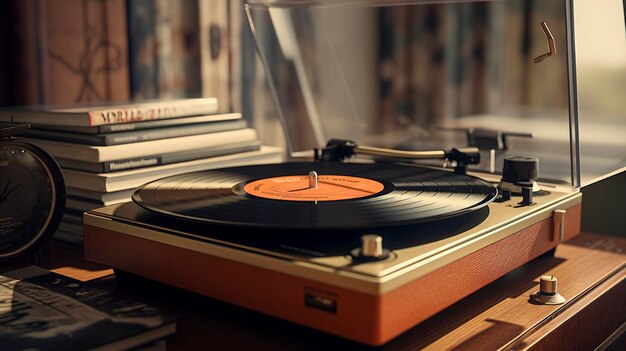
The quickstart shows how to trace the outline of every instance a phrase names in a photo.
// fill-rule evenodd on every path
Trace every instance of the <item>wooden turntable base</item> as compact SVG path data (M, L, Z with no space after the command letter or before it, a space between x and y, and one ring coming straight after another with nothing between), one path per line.
M524 265L375 350L497 350L592 350L607 340L618 340L607 349L620 349L626 341L615 332L626 322L626 239L584 233L558 246L554 256L545 255ZM191 349L196 348L233 349L310 350L325 349L372 349L359 344L215 300L150 281L132 279L117 286L117 290L130 295L142 296L172 312L179 314L178 332L166 342L169 349ZM44 250L42 266L82 280L94 279L92 284L114 288L116 281L112 274L102 278L108 271L104 267L85 262L79 249L53 243ZM559 281L559 292L569 301L563 306L541 306L530 304L528 297L538 289L538 278L545 274L555 275Z

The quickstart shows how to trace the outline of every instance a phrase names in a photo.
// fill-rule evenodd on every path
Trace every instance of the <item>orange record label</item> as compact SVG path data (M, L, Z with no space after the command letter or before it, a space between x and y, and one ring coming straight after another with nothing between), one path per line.
M373 195L380 192L384 189L384 185L377 181L365 178L341 175L321 175L317 177L317 188L309 187L309 176L305 175L296 175L292 176L284 176L262 179L250 182L242 188L247 193L259 197L278 200L295 201L334 201L360 198Z

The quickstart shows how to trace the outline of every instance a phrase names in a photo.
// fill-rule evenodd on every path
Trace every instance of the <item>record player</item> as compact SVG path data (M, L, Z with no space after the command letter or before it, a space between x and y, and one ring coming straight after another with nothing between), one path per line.
M574 3L555 0L531 11L544 22L519 40L537 43L522 54L507 48L499 32L506 21L527 15L524 1L464 3L408 1L249 1L246 10L284 128L292 162L202 171L165 178L142 186L133 195L133 201L90 211L84 214L85 258L114 267L119 272L132 273L370 345L380 345L527 262L549 251L580 232L581 210L580 186L624 167L625 144L610 137L623 132L623 124L583 123L586 87L579 78L588 72L576 56L585 42L574 42ZM393 94L395 78L414 71L401 66L409 53L383 50L389 16L407 11L429 23L415 39L415 61L426 59L420 52L439 52L427 58L427 65L440 79L423 88L423 78L414 78L415 97ZM469 58L482 61L465 63L457 44L439 40L444 26L448 32L472 33L481 50ZM477 22L468 29L451 19L444 25L432 19L454 18L468 12L493 16L488 29ZM469 86L449 78L462 67L473 73ZM550 90L549 97L524 89L517 97L520 83ZM425 104L407 112L401 108L408 100ZM476 97L468 87L480 88L486 96ZM524 76L511 77L513 69L522 69ZM422 63L412 68L425 74ZM583 134L581 127L593 129L594 133ZM602 116L613 118L609 107Z

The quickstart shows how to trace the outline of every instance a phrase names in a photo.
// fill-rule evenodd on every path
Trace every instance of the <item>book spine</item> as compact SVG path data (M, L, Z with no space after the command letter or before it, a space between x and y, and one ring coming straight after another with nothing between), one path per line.
M95 145L104 146L106 141L103 136L88 134L70 133L56 132L49 132L32 129L30 130L25 130L19 134L30 138L58 141L81 144L90 145Z
M83 200L75 198L68 197L66 200L66 209L73 209L73 210L86 212L103 206L104 204L99 203L94 201L87 200Z
M36 125L32 128L39 129L60 129L64 131L91 134L102 134L122 132L127 132L139 130L161 128L174 126L200 124L203 123L242 119L241 113L229 113L227 114L218 114L199 116L168 119L164 119L131 123L114 124L86 127L71 126L73 127L64 126L60 128L48 125Z
M230 52L229 17L229 4L233 1L225 0L220 0L210 1L198 0L200 52L201 61L202 92L204 96L215 96L220 102L220 112L225 112L229 110L231 105L230 98L230 80L231 72L230 68L231 60L229 56Z
M79 161L94 162L119 161L119 160L168 153L188 152L202 149L213 148L237 142L250 142L258 139L258 135L254 129L247 128L236 130L187 136L183 137L140 142L136 143L107 146L84 145L29 138L25 139L38 145L55 157Z
M96 126L97 130L96 134L102 134L118 132L131 131L138 129L136 123L128 123L126 124L118 124L104 125Z
M57 157L56 160L60 166L64 169L77 170L84 171L92 173L100 173L104 172L105 167L103 163L94 163L86 162L71 160L66 159Z
M128 63L128 24L127 5L125 0L120 0L110 1L103 1L101 5L103 11L106 16L103 20L103 31L106 35L107 40L111 45L104 45L104 61L109 72L105 76L105 84L104 92L105 100L110 101L122 101L130 98L129 66Z
M7 49L2 59L7 60L6 76L3 81L8 85L10 89L6 105L38 105L46 102L41 82L45 74L45 68L43 63L47 45L44 35L47 21L44 12L47 3L40 1L4 1L1 17L5 26L3 32L6 42L2 47Z
M244 36L249 35L248 23L245 19L244 4L244 0L238 0L234 1L228 1L228 11L229 21L228 26L229 70L229 94L231 111L244 111L244 98L243 71L246 66L245 60L251 60L247 57L246 52L248 41L244 41ZM252 55L252 61L257 56Z
M153 166L163 164L163 159L159 156L150 156L148 157L141 157L117 161L110 161L98 163L94 162L88 162L71 160L60 158L56 159L63 169L76 170L92 173L106 173L116 171Z
M247 153L241 153L185 162L173 165L169 164L146 168L141 170L129 170L116 172L115 174L94 174L86 172L62 169L68 187L77 188L100 192L114 192L136 188L150 181L167 176L202 170L229 167L269 163L278 163L283 161L282 151L278 148L266 147L259 151Z
M173 8L176 4L169 0L156 0L152 1L155 9L154 18L154 39L156 48L155 52L157 89L157 93L160 98L172 98L178 96L186 96L183 94L179 94L175 93L178 82L178 78L173 69L175 51L173 49L172 25L174 20Z
M194 125L186 127L161 128L152 130L123 133L116 133L103 135L99 136L104 138L104 145L114 145L145 141L164 139L185 136L240 129L246 128L246 121L240 120L236 121L221 123L212 123L204 125Z
M89 201L96 201L100 203L107 203L115 201L120 202L126 201L130 201L131 196L134 191L134 189L127 190L115 192L109 192L107 193L87 190L78 188L68 187L67 190L67 195L79 199L85 199ZM75 216L68 214L64 214L63 221L67 222L82 223L82 216Z
M130 96L134 99L147 99L159 97L158 91L159 87L158 76L156 28L156 5L154 0L127 0L128 24L128 43L130 87Z
M142 106L117 108L107 109L89 112L89 126L123 123L128 123L148 120L161 119L199 115L216 113L218 108L216 99L208 99L206 102L194 103L188 101L168 102L146 104Z
M131 169L140 168L158 165L164 164L161 157L150 157L148 158L141 158L129 160L119 161L111 161L102 163L102 167L104 173Z
M167 92L173 96L178 97L202 96L202 82L200 68L201 64L200 51L200 35L198 29L198 5L196 0L181 0L177 1L167 1L171 4L172 18L170 30L171 52L169 59L171 64L166 68L171 71L175 79L174 83ZM216 2L214 0L205 2Z
M196 152L190 152L176 153L171 155L148 157L142 157L117 161L110 161L101 163L75 162L61 163L62 167L97 173L106 173L147 167L187 161L205 158L222 156L245 152L260 150L260 143L245 144L229 146L212 150L209 149Z
M114 191L108 188L107 177L100 177L96 174L91 175L87 175L82 172L65 169L62 168L62 170L65 180L67 186L81 189L85 189L93 191L104 192ZM64 211L71 213L76 214L75 210L69 208ZM82 213L77 213L82 215Z
M90 162L95 162L116 161L126 158L133 158L150 154L158 154L196 150L219 146L229 143L255 140L259 137L254 129L239 129L241 130L228 131L215 133L194 135L185 137L168 139L147 141L139 143L98 147L98 156L91 158L86 157L81 159Z
M125 0L67 0L53 4L48 1L44 9L46 23L44 40L46 46L43 64L46 71L41 80L45 94L45 104L69 104L77 102L116 101L127 100L129 96L128 81L128 50L126 4Z

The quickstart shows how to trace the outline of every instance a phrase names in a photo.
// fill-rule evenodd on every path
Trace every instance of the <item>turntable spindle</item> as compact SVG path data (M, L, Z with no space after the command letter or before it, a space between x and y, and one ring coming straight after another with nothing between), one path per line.
M314 171L310 171L308 175L309 179L309 189L318 188L318 176L316 172Z

